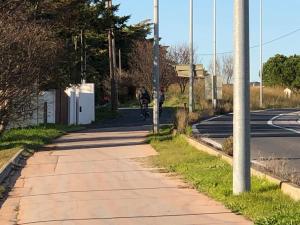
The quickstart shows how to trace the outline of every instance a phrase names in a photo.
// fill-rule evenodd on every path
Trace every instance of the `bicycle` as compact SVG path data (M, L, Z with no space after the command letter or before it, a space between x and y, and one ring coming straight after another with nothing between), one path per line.
M150 117L149 111L148 108L148 100L144 99L141 100L142 110L142 115L144 120L145 120L149 117Z

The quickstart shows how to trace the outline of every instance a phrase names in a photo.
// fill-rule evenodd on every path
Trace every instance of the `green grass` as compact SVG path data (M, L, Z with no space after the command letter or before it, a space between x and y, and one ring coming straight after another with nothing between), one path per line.
M185 180L191 184L199 191L223 203L228 208L234 212L242 214L253 221L258 225L300 225L300 202L295 202L287 196L282 193L277 185L271 183L264 179L259 179L252 176L252 191L239 196L232 196L232 169L230 165L218 158L199 151L187 143L185 139L181 136L172 137L170 134L170 129L165 129L160 136L149 136L151 144L160 154L151 158L151 162L158 167L163 167L171 172L175 172L183 176Z
M0 140L0 151L9 149L18 148L22 147L30 149L35 150L44 145L49 143L54 139L68 132L75 131L83 128L82 127L76 126L53 125L48 125L44 126L31 127L22 129L12 129L4 133Z
M47 125L45 126L40 126L21 129L12 129L4 133L0 139L0 168L5 164L22 148L30 150L35 150L46 144L50 143L54 139L66 133L67 132L76 131L84 127L75 126L53 125Z

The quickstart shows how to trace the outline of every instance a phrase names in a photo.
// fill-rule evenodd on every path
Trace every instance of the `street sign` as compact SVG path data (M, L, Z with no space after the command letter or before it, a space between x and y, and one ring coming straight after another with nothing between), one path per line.
M205 75L205 96L206 100L211 100L212 98L212 77L209 73L206 77ZM218 100L221 100L222 98L223 80L221 76L216 76L216 87L217 91L216 95Z
M190 65L184 64L178 64L180 65L175 65L175 69L179 77L186 77L186 78L190 77ZM195 78L199 78L204 79L206 75L206 72L202 64L196 64L198 65L194 65L195 71Z

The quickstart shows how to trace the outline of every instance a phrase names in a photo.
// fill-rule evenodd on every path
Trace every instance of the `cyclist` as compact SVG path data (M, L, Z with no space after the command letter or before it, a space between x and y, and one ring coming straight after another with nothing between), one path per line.
M148 92L144 86L139 90L138 95L138 99L140 106L141 111L141 115L146 117L148 113L147 111L146 113L146 115L144 110L147 110L148 109L148 105L150 102L150 96Z
M164 89L162 88L160 89L159 98L159 115L161 115L162 111L162 106L165 100L165 96Z

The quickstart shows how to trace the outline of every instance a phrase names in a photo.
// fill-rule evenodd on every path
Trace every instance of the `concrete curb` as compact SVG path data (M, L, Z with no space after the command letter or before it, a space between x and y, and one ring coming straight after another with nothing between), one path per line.
M270 182L280 186L281 191L285 194L289 196L294 200L296 201L300 201L300 187L288 182L282 180L278 178L271 176L252 167L251 170L251 174L254 176L261 178L266 179ZM199 150L203 152L205 152L211 155L219 157L231 165L233 165L233 158L218 150L214 147L200 142L192 138L188 137L184 135L184 137L189 144Z
M15 166L19 166L19 162L22 156L22 154L25 150L22 148L0 169L0 184L9 176L11 172L14 168Z

